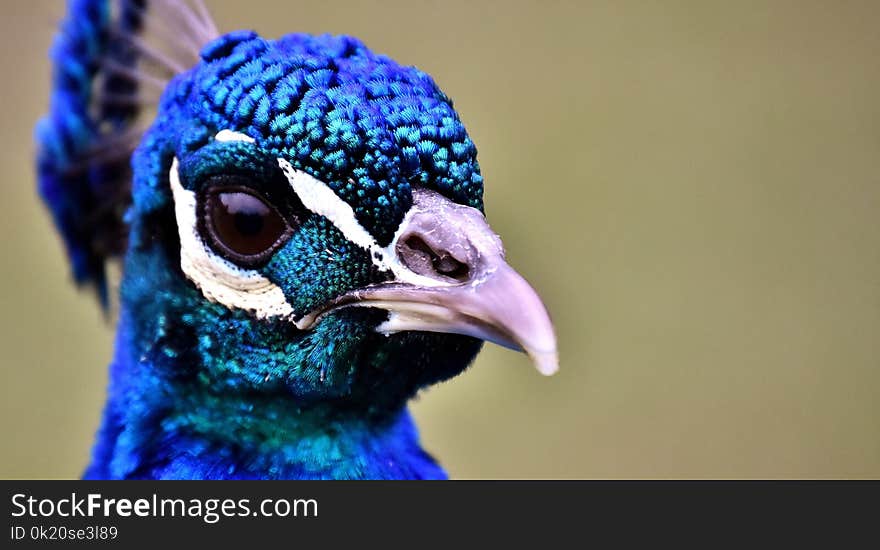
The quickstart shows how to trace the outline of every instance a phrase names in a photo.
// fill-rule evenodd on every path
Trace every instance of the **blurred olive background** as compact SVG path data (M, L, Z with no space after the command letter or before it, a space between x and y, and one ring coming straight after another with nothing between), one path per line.
M592 2L513 2L418 0L367 2L208 0L222 31L249 26L270 37L293 31L357 34L374 49L428 71L453 99L481 154L489 221L505 240L509 260L540 290L557 324L562 370L553 379L539 376L522 355L488 345L470 371L425 393L414 405L426 447L459 478L656 477L880 477L880 39L880 6L875 2ZM74 291L60 244L34 189L31 127L46 106L52 22L63 13L62 1L3 2L0 41L2 116L0 157L3 171L0 343L3 381L0 477L77 477L84 467L102 404L113 331L88 294Z

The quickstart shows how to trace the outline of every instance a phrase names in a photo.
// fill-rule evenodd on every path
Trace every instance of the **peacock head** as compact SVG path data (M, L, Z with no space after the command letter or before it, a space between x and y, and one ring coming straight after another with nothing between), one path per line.
M505 262L502 244L483 217L483 182L474 147L450 101L427 74L371 52L358 40L344 36L291 35L268 41L250 31L224 35L204 47L198 65L174 78L161 97L158 115L135 153L129 245L122 287L123 306L138 337L158 362L200 365L191 375L224 391L288 392L303 400L337 398L398 402L426 385L457 375L472 361L484 339L527 352L541 373L554 373L557 363L555 339L548 314L534 290Z

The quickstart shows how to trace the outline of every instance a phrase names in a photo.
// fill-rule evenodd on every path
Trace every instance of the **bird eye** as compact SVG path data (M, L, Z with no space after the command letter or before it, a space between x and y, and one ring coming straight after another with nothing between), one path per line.
M204 228L212 245L221 255L238 264L247 267L255 267L266 261L290 233L291 228L282 215L264 199L252 190L242 189L216 189L208 192L203 203L203 212Z

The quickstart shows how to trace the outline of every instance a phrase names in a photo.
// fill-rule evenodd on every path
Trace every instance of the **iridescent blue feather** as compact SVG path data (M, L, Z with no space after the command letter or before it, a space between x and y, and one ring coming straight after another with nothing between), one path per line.
M123 2L115 14L108 2L96 0L72 0L68 5L68 12L51 52L54 70L49 112L36 128L39 191L50 208L65 243L76 282L95 286L102 302L106 304L105 259L121 254L124 249L125 230L122 215L129 198L130 167L128 159L135 143L128 133L138 113L137 102L124 104L102 101L102 97L134 96L137 92L137 80L104 69L109 63L131 68L136 60L136 51L120 37L138 31L141 23L139 13L144 1Z
M291 34L272 41L246 30L219 36L200 5L166 0L71 0L52 53L54 68L49 114L37 126L39 188L65 242L77 283L92 285L107 303L106 261L124 255L119 324L104 417L86 476L97 478L169 477L174 478L442 478L446 474L421 447L405 404L419 389L462 372L480 349L480 341L469 336L412 331L387 335L377 330L389 313L372 307L334 310L309 330L299 330L289 318L260 316L244 308L229 307L183 272L181 220L173 193L204 198L206 185L217 177L245 177L269 197L291 192L278 160L325 185L354 212L355 222L385 247L412 206L416 187L481 212L483 186L475 148L451 102L428 74L371 51L360 40L346 36ZM303 213L296 230L267 262L252 268L248 276L271 283L282 294L294 320L350 291L389 281L389 273L378 268L367 249L354 245L332 219ZM155 99L157 113L146 130L137 123ZM218 138L224 132L241 137L232 142Z

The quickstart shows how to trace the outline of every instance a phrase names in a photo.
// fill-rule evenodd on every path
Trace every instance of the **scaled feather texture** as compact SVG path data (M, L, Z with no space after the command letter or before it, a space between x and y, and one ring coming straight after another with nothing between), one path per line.
M52 50L54 69L49 111L36 128L38 186L64 241L76 282L93 288L107 307L106 262L122 259L117 335L104 414L85 478L437 479L447 474L421 447L406 404L419 390L464 371L486 339L527 353L545 375L556 370L556 341L547 312L530 286L506 264L501 243L483 217L483 181L474 146L451 102L428 74L371 51L358 38L293 34L270 41L249 30L220 34L201 0L71 0Z

